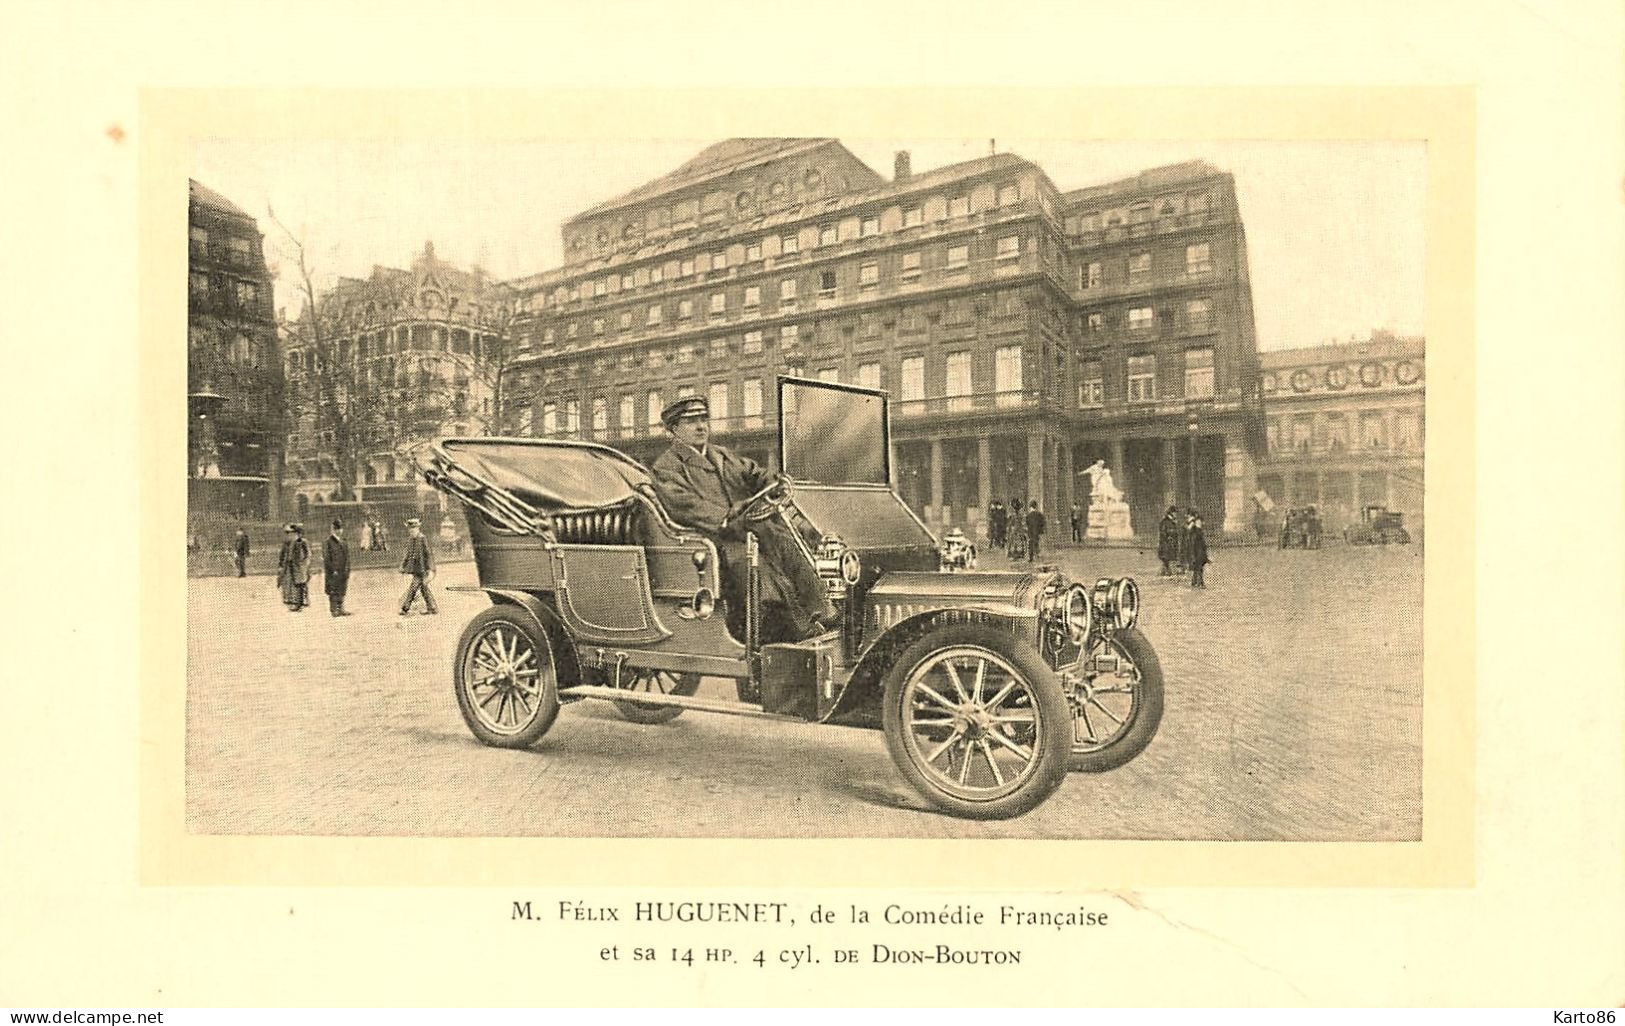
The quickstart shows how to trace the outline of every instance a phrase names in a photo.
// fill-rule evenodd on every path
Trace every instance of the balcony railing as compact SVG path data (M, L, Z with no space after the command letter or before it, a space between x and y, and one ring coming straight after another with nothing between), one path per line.
M999 392L987 392L958 396L944 396L912 400L895 400L892 405L893 413L900 418L1031 408L1037 406L1043 393L1037 388Z

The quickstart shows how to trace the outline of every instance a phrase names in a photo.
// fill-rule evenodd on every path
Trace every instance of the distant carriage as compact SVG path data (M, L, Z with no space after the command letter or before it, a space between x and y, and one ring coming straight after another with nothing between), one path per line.
M1360 522L1344 528L1344 540L1351 545L1364 545L1409 544L1412 538L1404 526L1404 514L1381 505L1367 505L1360 510Z

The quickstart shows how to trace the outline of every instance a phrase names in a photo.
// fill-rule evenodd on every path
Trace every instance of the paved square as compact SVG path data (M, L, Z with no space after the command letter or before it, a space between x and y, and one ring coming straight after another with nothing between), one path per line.
M313 607L294 615L280 604L272 577L191 579L189 593L186 802L189 831L222 834L1136 838L1141 839L1406 840L1421 833L1421 547L1361 548L1338 545L1315 551L1216 548L1205 592L1159 576L1151 554L1131 549L1064 548L1044 555L1081 579L1130 573L1142 584L1144 630L1159 652L1167 680L1166 713L1158 736L1140 757L1110 774L1072 774L1050 800L1020 819L990 823L962 821L929 810L894 769L879 732L687 713L665 726L639 727L598 701L568 704L549 734L531 751L505 751L479 746L461 722L451 684L451 658L462 627L488 602L482 595L440 591L441 616L396 615L405 578L383 570L360 571L352 577L348 619L330 618L318 577L312 580ZM445 566L436 585L474 584L472 563ZM700 694L732 697L731 682L707 680Z

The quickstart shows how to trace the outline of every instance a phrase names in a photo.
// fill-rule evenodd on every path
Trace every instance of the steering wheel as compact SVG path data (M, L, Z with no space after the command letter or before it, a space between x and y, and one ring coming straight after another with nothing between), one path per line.
M738 518L750 523L758 523L769 519L781 513L792 501L791 495L784 479L778 478L740 503L742 511Z

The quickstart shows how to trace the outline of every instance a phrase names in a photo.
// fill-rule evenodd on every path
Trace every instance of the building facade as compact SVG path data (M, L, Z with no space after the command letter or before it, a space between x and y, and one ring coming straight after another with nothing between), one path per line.
M495 413L509 363L508 328L513 306L506 288L477 269L466 271L438 259L430 242L407 269L375 266L367 278L342 278L283 329L291 422L288 437L288 486L295 512L334 502L387 503L409 507L439 504L434 492L417 481L410 453L415 444L442 435L486 434L518 427L499 425Z
M1266 418L1266 458L1259 467L1258 486L1278 506L1319 505L1327 532L1335 533L1356 519L1361 506L1378 503L1406 513L1408 527L1423 527L1425 420L1425 339L1376 332L1368 341L1266 352L1261 357Z
M281 413L283 377L273 306L272 280L263 256L263 238L254 219L224 197L195 181L189 182L188 395L188 454L189 508L194 519L266 519L279 507L283 436Z
M1133 506L1137 530L1152 532L1163 503L1182 500L1204 507L1219 524L1241 519L1263 433L1243 232L1229 176L1203 164L1177 165L1097 188L1062 193L1037 164L1001 153L915 175L901 152L890 180L878 175L833 139L766 139L719 142L670 174L576 216L562 226L566 265L511 284L521 300L514 328L529 434L605 441L649 462L668 444L657 414L672 398L706 395L718 441L771 465L780 373L882 387L892 396L895 472L900 492L930 524L980 527L993 497L1035 499L1052 514L1086 498L1082 468L1103 457Z

